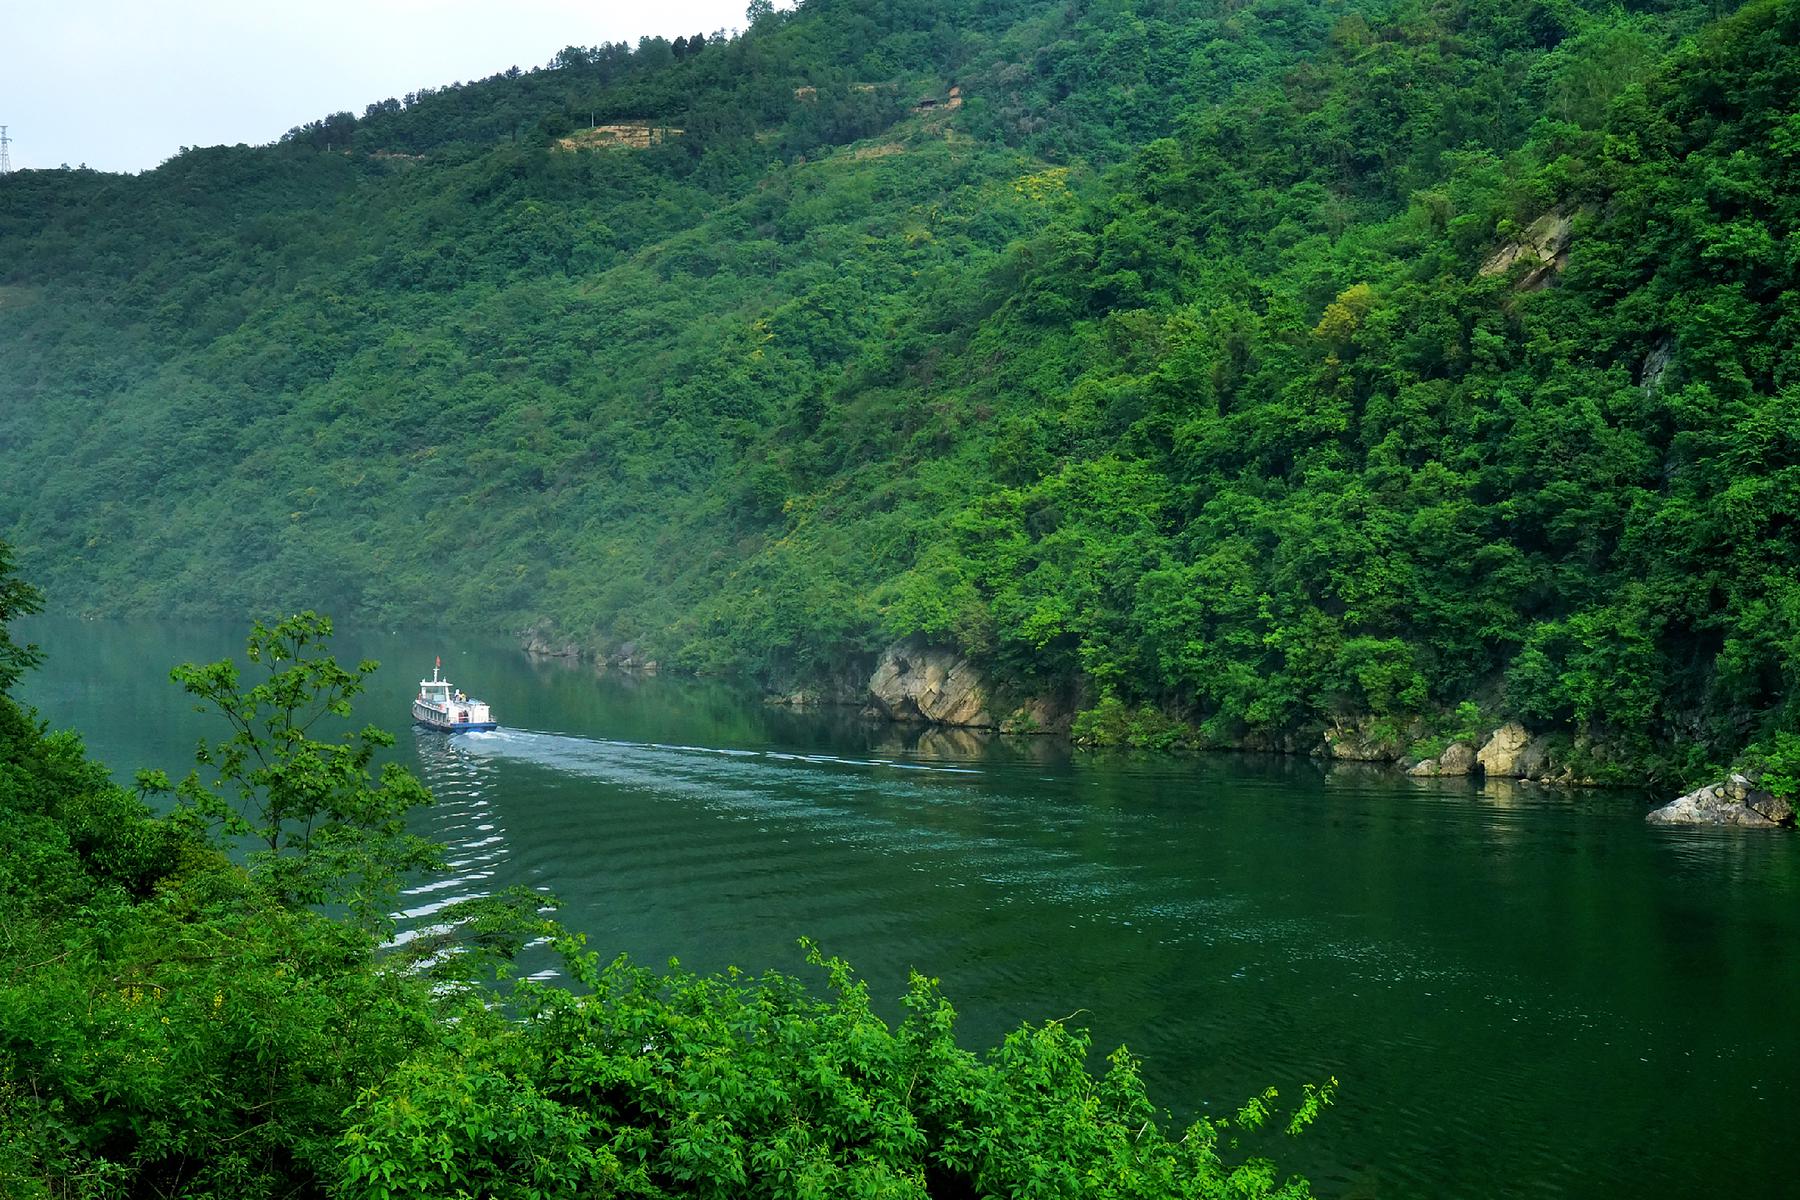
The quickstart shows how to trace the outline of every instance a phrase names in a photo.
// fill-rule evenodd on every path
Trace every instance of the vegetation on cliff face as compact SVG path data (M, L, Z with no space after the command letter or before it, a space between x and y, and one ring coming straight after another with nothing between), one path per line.
M755 1197L1009 1195L1306 1197L1308 1189L1251 1152L1274 1111L1272 1092L1251 1099L1237 1114L1166 1135L1128 1052L1115 1051L1102 1075L1089 1073L1086 1035L1058 1021L1025 1026L983 1055L957 1044L954 1013L930 979L913 977L900 1023L883 1022L846 964L814 954L820 986L777 975L708 977L608 965L539 914L545 898L530 890L463 902L438 915L447 931L389 943L392 887L402 873L427 868L437 849L404 834L403 815L430 797L395 764L372 776L367 751L386 736L369 729L328 736L373 664L345 670L328 656L329 621L306 613L251 634L244 671L231 662L178 668L176 679L220 714L226 739L201 745L200 771L177 787L172 814L162 818L85 756L77 734L51 731L2 692L0 699L0 1159L1 1191L14 1198L232 1197ZM556 938L569 985L525 981L480 989L530 935ZM1307 1088L1284 1122L1295 1133L1331 1101L1329 1089ZM0 595L32 598L0 564Z
M1800 4L1714 5L1280 0L868 5L812 0L728 40L564 50L554 64L311 123L275 147L190 151L144 177L20 172L0 187L0 528L63 604L102 612L328 606L384 621L450 617L549 628L594 647L634 643L670 665L799 678L911 634L960 647L1020 689L1081 679L1104 712L1164 713L1220 737L1269 737L1337 711L1393 717L1479 699L1484 710L1604 738L1641 765L1686 774L1797 723L1796 473ZM640 150L565 150L591 122L682 130Z

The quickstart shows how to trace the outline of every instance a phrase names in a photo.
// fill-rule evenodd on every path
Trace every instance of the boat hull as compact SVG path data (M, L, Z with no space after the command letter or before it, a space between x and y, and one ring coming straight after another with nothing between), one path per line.
M451 733L493 731L499 727L496 722L445 723L441 721L423 718L415 718L416 724L434 730Z

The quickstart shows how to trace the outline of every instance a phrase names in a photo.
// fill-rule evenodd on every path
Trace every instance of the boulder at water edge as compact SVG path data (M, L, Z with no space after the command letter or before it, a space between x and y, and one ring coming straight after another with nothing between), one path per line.
M1795 813L1788 801L1758 787L1759 776L1754 773L1734 773L1725 781L1699 788L1648 814L1646 820L1653 824L1670 825L1726 825L1763 828L1794 825Z
M1517 777L1522 774L1521 761L1533 738L1519 722L1510 722L1494 731L1475 756L1484 774L1491 777Z
M1459 741L1453 743L1436 757L1423 760L1409 769L1408 774L1425 777L1466 776L1473 772L1476 760L1475 748L1466 742Z
M871 704L883 715L895 720L924 720L943 725L992 727L995 723L987 709L987 686L980 672L954 649L930 646L912 638L890 646L882 655L868 683Z

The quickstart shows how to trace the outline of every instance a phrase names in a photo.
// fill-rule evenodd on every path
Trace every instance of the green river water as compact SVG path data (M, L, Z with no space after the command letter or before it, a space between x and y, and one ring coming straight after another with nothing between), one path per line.
M1800 1096L1800 836L1749 831L1670 831L1645 825L1646 796L1408 780L1383 770L1329 770L1306 759L1083 754L1052 738L1001 738L867 722L846 711L793 713L721 684L604 675L566 663L530 661L506 642L343 631L338 655L384 661L358 716L398 731L399 749L440 798L420 824L450 847L453 872L408 893L402 924L418 926L447 900L517 883L553 890L596 949L698 967L804 970L794 939L805 934L856 965L878 997L898 997L910 966L941 978L970 1046L988 1046L1021 1020L1077 1016L1102 1052L1122 1042L1143 1057L1153 1097L1180 1117L1229 1108L1269 1083L1293 1100L1302 1082L1339 1077L1340 1100L1304 1138L1265 1145L1328 1197L1613 1197L1794 1194L1787 1131ZM74 725L122 779L139 766L185 772L196 736L213 730L166 679L173 662L219 658L242 647L240 627L35 620L21 626L51 657L19 690L55 726ZM502 731L453 738L410 728L407 701L437 653L454 682L494 704Z

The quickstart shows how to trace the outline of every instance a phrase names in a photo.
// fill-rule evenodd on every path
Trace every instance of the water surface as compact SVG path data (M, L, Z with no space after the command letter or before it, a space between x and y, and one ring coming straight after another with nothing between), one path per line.
M1790 1178L1785 1127L1800 1097L1800 1046L1791 1012L1800 982L1800 838L1755 831L1675 831L1644 825L1645 796L1409 780L1376 770L1327 771L1309 760L1078 754L1053 739L1008 739L869 723L844 712L790 713L717 684L611 675L526 658L504 643L353 631L339 636L340 655L384 660L359 714L400 731L399 751L440 797L421 825L451 846L452 874L420 883L406 899L405 922L419 925L447 900L518 883L554 891L597 950L695 967L804 970L794 940L803 933L857 966L878 997L898 997L910 967L941 978L971 1046L988 1046L1021 1020L1071 1016L1106 1050L1122 1042L1142 1056L1154 1099L1183 1117L1228 1108L1270 1083L1293 1100L1302 1082L1338 1076L1341 1101L1304 1139L1270 1146L1328 1197L1779 1195ZM52 657L21 689L55 725L75 725L122 778L141 765L186 771L194 738L211 727L165 679L172 662L225 656L242 642L238 628L36 620L25 627ZM407 700L437 653L454 681L494 704L502 731L453 738L408 727Z

